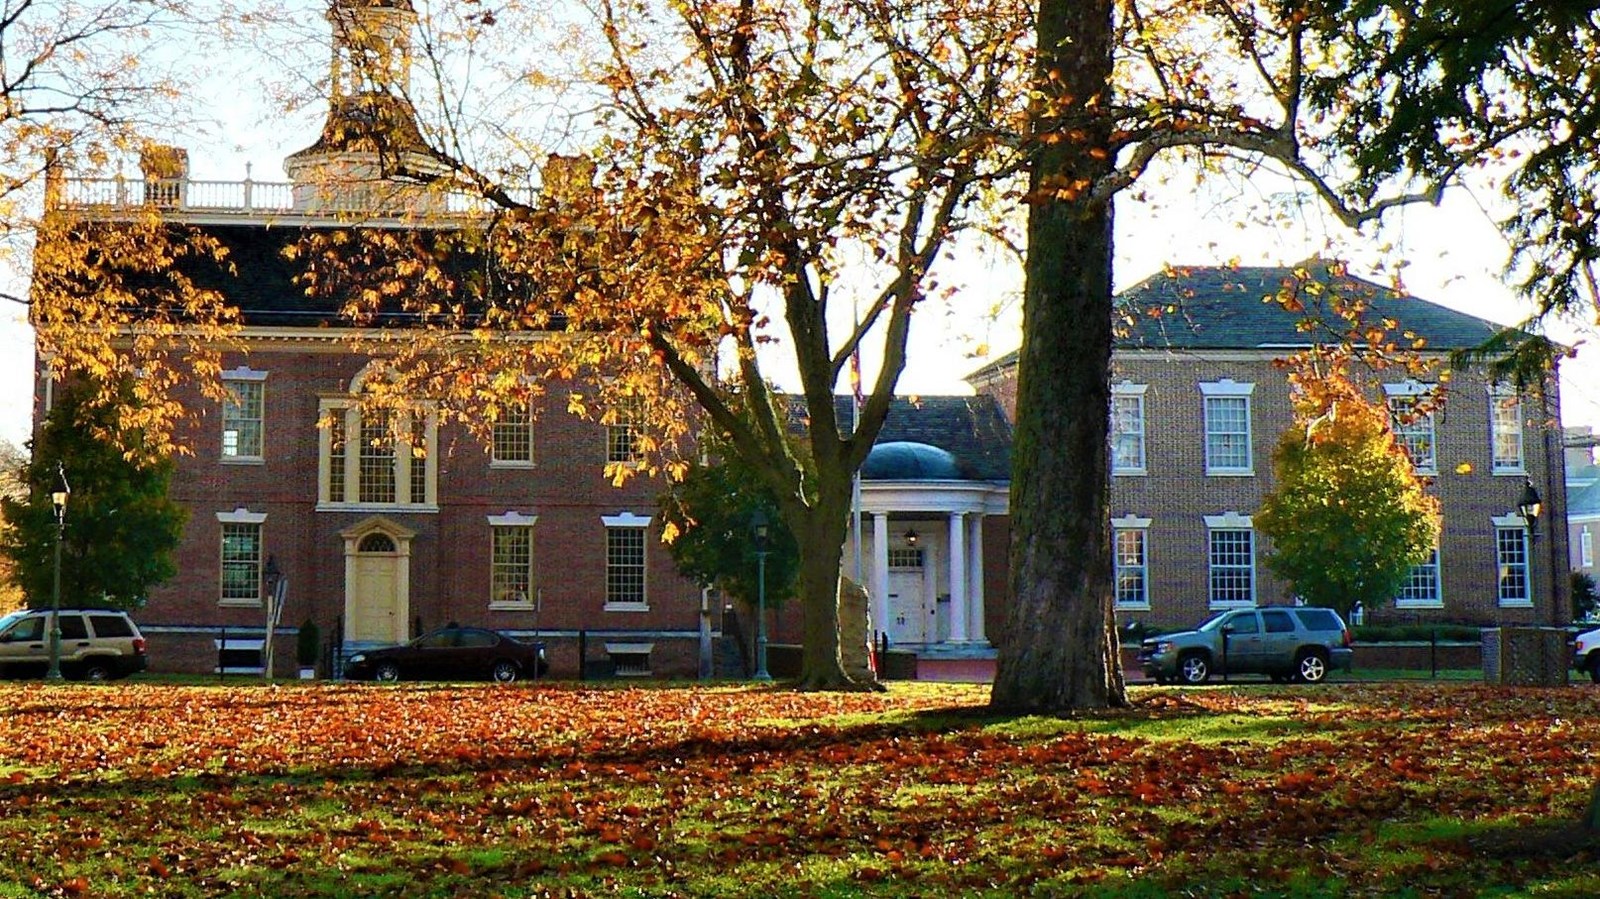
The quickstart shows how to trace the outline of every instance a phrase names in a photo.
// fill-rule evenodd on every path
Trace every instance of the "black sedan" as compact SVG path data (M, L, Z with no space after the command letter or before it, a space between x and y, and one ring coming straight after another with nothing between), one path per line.
M430 632L403 645L354 653L345 666L344 677L389 682L403 679L450 680L487 678L500 683L510 683L522 678L542 676L548 669L542 644L526 643L496 631L482 628L452 626Z

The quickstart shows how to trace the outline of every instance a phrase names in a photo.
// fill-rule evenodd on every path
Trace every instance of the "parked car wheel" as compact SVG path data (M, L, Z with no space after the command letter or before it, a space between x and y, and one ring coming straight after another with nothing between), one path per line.
M1600 684L1600 654L1592 654L1588 661L1587 669L1593 683Z
M514 663L508 660L499 660L491 667L491 679L499 683L511 683L516 681L520 675L519 667Z
M1328 671L1328 662L1326 657L1320 650L1302 650L1296 661L1296 675L1300 681L1307 683L1320 683L1326 678Z
M1211 675L1209 660L1203 653L1189 653L1181 657L1178 664L1179 678L1183 683L1193 685L1203 684L1207 682Z
M84 663L80 673L83 680L94 682L102 682L112 679L113 672L108 664L102 661L91 660Z
M392 662L383 662L378 665L374 671L374 680L382 682L394 682L400 680L400 671L398 665Z

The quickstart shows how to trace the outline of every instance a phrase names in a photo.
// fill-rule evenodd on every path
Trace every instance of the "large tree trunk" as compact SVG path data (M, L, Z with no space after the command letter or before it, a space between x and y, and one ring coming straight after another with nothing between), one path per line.
M1048 712L1120 706L1126 703L1113 610L1109 528L1107 432L1112 321L1112 219L1109 203L1091 195L1111 172L1110 121L1102 107L1110 99L1112 12L1109 0L1040 0L1038 22L1040 100L1035 103L1034 133L1041 140L1032 171L1022 350L1020 354L1011 503L1013 530L1010 617L1000 648L991 704L1000 710Z
M799 587L803 616L802 672L798 687L803 690L869 690L879 687L875 682L862 683L851 678L845 669L841 653L839 596L842 557L849 513L850 478L818 474L819 485L814 505L795 508L789 522L800 543Z

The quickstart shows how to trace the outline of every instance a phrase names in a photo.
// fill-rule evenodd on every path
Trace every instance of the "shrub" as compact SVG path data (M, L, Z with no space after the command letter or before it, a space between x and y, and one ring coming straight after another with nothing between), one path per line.
M300 667L314 667L319 660L321 645L320 630L313 620L308 619L299 626L296 651L297 661Z

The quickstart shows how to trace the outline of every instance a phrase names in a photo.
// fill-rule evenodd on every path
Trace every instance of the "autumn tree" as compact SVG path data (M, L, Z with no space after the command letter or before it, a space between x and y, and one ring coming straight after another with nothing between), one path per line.
M1368 0L1277 4L1039 0L1037 9L1023 342L1020 352L1011 512L1013 517L1012 606L992 697L996 708L1061 711L1125 703L1113 627L1106 452L1113 303L1110 271L1113 200L1156 168L1187 166L1200 175L1277 177L1352 230L1370 226L1392 208L1436 200L1470 175L1497 180L1512 196L1505 224L1523 288L1547 310L1594 301L1592 264L1600 244L1595 194L1596 26L1593 5L1419 2ZM1549 369L1552 345L1536 338L1505 349L1522 384L1540 384Z
M176 258L193 253L217 255L221 250L192 231L162 223L158 211L172 199L140 194L140 181L125 182L121 194L93 192L65 175L109 175L134 155L148 180L174 183L182 163L179 152L152 142L152 136L194 121L182 104L198 71L192 65L220 29L215 10L204 24L197 6L181 0L132 3L94 0L75 4L12 3L0 21L0 209L0 258L22 269L32 265L33 279L26 296L0 295L7 300L28 306L42 366L52 379L87 373L85 384L104 386L100 404L119 402L116 434L141 434L139 447L152 451L168 449L174 420L185 411L171 399L175 385L195 376L208 397L222 398L215 359L234 326L218 295L198 289L173 271ZM115 206L135 209L134 221L108 227L105 214ZM135 383L131 394L116 386Z
M27 461L27 453L9 441L0 440L0 500L20 500L27 495L27 488L20 477ZM0 552L0 615L24 606L24 596L16 577L16 567L10 557ZM0 505L0 544L9 539L2 535L11 527L5 515L5 508Z
M1290 583L1296 595L1310 604L1335 608L1346 615L1356 604L1376 609L1400 593L1411 567L1425 561L1438 540L1440 523L1437 498L1428 494L1390 428L1388 410L1374 406L1352 382L1346 370L1318 371L1307 368L1292 374L1294 424L1283 434L1273 457L1274 483L1253 519L1274 546L1266 561L1271 569Z
M139 446L138 435L116 435L121 408L131 402L102 403L97 389L75 384L62 389L32 443L30 459L18 474L27 488L24 498L0 498L0 514L9 525L0 535L0 550L10 561L31 608L48 605L53 595L58 522L51 494L67 490L68 502L62 522L61 599L64 604L132 608L145 597L148 589L177 573L173 556L187 514L167 495L173 462L136 451L131 460L125 448Z
M554 382L569 390L568 408L611 422L625 416L649 426L652 461L612 473L686 469L670 455L693 425L708 427L773 492L777 512L800 546L798 589L804 620L803 687L850 688L838 647L838 587L853 475L873 446L903 367L913 311L943 291L940 259L958 235L992 220L981 208L987 186L1013 169L1029 23L1021 6L951 0L757 0L661 4L639 0L598 0L584 7L586 33L602 36L575 83L598 85L597 114L563 159L528 152L549 143L472 130L472 119L437 99L467 94L436 89L459 54L515 34L518 9L437 11L421 21L416 53L428 56L429 90L412 90L391 66L374 64L358 94L389 97L419 112L425 146L373 143L388 176L449 194L481 197L499 212L467 228L493 276L454 280L515 289L473 289L469 301L451 301L437 257L405 255L402 237L359 234L361 266L328 241L305 247L311 289L355 297L351 320L402 307L428 326L371 349L387 360L393 397L426 396L470 425L492 420L507 391L533 394ZM877 363L856 416L841 416L834 396L853 358L864 351ZM798 390L778 392L766 350L775 346L792 359ZM510 87L549 86L553 76L523 54ZM535 199L517 192L514 175L543 168L543 189ZM555 330L561 340L519 339Z

